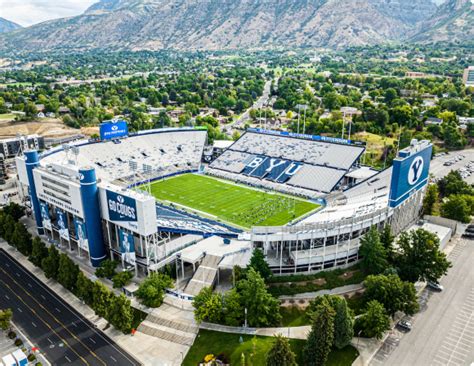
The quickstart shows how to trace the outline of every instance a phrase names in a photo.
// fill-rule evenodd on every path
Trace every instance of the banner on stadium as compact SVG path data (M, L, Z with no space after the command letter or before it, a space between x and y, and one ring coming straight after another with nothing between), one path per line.
M52 230L51 218L50 217L49 212L49 208L47 203L45 203L41 202L40 205L41 215L43 226L45 229Z
M274 135L290 137L317 141L321 141L333 143L344 144L352 144L352 141L350 140L340 138L324 136L317 135L301 134L285 131L281 131L267 130L259 128L249 128L248 131L251 132Z
M112 221L133 222L137 222L137 215L136 202L133 198L108 190L107 189L106 194L109 218Z
M74 222L74 223L76 235L78 246L83 250L89 252L89 246L86 229L85 223L81 220L75 217Z
M428 183L430 163L432 152L432 144L428 144L422 150L413 153L409 151L412 147L400 151L398 157L393 161L392 172L392 176L389 197L389 207L396 207L402 203L412 195L422 188Z
M120 120L115 121L106 121L100 124L100 140L106 140L115 139L123 137L128 136L128 125L126 121Z
M60 237L68 241L70 240L67 222L67 218L65 212L59 209L56 209L57 221L58 228Z
M125 263L129 263L130 265L135 266L136 261L136 257L134 245L134 238L133 234L127 232L121 229L119 230L120 250L122 259Z

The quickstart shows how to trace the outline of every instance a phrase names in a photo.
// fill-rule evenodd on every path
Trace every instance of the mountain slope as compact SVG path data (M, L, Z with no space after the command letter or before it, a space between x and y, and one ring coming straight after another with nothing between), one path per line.
M448 0L446 3L442 4L434 15L422 24L420 32L411 38L412 41L425 42L456 41L474 41L474 4L469 0Z
M357 45L374 44L408 37L414 24L431 16L437 9L430 0L103 0L88 9L83 15L42 23L0 38L0 48L25 50L36 49L89 49L93 48L112 49L177 49L184 50L206 49L265 48L279 46L343 47Z
M0 18L0 33L4 33L9 32L22 27L20 25L10 21L1 17Z

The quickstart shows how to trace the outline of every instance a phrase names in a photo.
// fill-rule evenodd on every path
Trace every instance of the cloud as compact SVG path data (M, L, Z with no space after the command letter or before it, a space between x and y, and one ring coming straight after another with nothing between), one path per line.
M98 2L98 0L14 0L0 0L0 16L23 26L28 26L48 20L57 18L73 16L80 14L92 4Z

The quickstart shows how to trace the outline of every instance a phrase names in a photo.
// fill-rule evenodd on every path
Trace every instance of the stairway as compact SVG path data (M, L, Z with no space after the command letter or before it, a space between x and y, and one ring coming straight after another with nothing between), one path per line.
M187 294L195 296L200 292L202 288L207 287L213 287L217 274L219 262L222 260L222 257L213 255L206 254L204 258L192 278L189 282L184 291Z

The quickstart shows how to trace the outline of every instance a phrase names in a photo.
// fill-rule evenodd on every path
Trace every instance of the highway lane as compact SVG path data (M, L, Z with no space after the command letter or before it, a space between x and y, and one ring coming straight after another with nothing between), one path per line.
M395 330L372 361L370 365L399 366L409 366L413 365L422 366L441 366L445 365L452 366L470 365L474 360L474 241L463 239L454 239L460 241L448 257L454 263L447 275L441 279L440 283L446 288L440 293L425 289L420 299L421 307L420 312L413 317L413 330L407 333L403 333Z
M14 311L14 320L28 335L34 343L38 345L52 363L59 365L71 364L84 365L140 365L137 361L118 347L112 340L92 325L88 320L84 318L27 270L5 252L0 249L0 262L2 266L0 270L0 287L3 293L8 293L8 298L0 295L0 307L11 307ZM19 306L24 312L15 311ZM58 353L58 348L63 350ZM28 316L24 317L25 312Z

